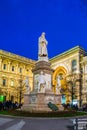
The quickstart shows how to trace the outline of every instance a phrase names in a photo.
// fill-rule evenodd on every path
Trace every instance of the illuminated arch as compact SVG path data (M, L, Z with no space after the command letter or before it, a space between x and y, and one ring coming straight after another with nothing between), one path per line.
M54 71L53 76L53 85L55 85L55 81L57 76L59 73L63 73L65 76L67 74L67 70L62 66L60 66Z
M57 67L53 74L53 90L55 94L56 92L57 80L57 76L61 74L64 76L66 76L67 72L67 71L63 66L59 66L58 69ZM61 80L62 87L63 86L65 86L65 79Z

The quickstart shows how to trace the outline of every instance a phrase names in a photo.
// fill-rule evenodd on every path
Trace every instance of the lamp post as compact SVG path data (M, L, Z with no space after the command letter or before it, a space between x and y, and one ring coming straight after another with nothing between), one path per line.
M80 79L79 80L80 84L79 95L79 104L81 108L82 104L82 75L80 73Z

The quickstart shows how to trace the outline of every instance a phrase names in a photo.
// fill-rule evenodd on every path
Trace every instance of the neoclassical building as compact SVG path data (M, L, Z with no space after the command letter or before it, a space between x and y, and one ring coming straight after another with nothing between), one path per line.
M87 102L87 58L85 49L79 46L77 46L75 47L70 49L48 60L51 64L51 68L54 70L52 78L52 85L54 93L63 95L62 96L61 101L61 103L77 103L81 106L82 104ZM20 99L22 103L23 101L23 94L26 93L26 89L24 83L23 85L23 80L25 80L27 75L29 77L30 91L32 91L33 87L33 75L32 70L35 65L35 64L37 61L30 59L14 54L7 52L3 50L0 50L0 97L1 99L3 95L6 99L6 100L10 100L20 102Z
M0 96L1 94L0 100L3 100L3 96L7 97L6 98L6 100L11 100L15 102L15 101L20 102L20 99L22 103L23 101L23 95L26 91L26 90L25 86L23 82L26 78L27 75L29 78L29 83L31 88L31 92L33 88L32 89L33 79L32 69L34 66L36 61L30 59L14 54L12 54L12 53L1 50L0 51Z
M51 59L50 58L51 66L54 70L53 77L53 88L55 93L63 94L62 95L61 103L69 103L74 102L72 103L77 103L81 106L82 103L87 102L86 95L84 98L83 94L84 96L84 91L82 90L86 89L86 85L85 85L83 80L83 76L86 76L85 71L83 72L84 67L83 66L83 62L86 66L86 61L84 61L84 60L86 53L86 51L81 47L77 46L61 54L56 56ZM87 93L86 90L85 92Z

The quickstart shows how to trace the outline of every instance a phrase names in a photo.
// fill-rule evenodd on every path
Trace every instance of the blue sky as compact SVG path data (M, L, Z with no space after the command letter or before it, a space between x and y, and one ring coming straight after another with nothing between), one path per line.
M38 56L38 38L41 34L43 32L47 33L46 34L46 38L48 42L48 47L47 45L48 50L48 54L49 58L50 58L59 54L75 46L79 45L86 49L87 51L87 0L0 0L0 49L4 50L9 51L16 54L27 57L28 58L37 60Z

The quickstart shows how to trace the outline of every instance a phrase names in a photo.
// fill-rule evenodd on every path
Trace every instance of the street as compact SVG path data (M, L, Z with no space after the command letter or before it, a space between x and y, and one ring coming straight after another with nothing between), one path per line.
M68 127L70 124L71 126L70 119L66 119L52 118L48 119L50 118L14 118L4 117L0 117L0 130L70 130Z

